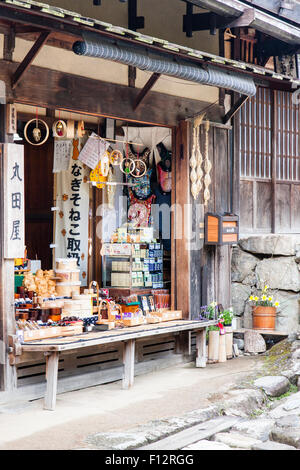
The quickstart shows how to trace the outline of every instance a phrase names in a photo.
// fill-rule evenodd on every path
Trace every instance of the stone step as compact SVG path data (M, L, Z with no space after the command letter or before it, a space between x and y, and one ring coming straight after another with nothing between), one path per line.
M138 450L177 450L204 439L207 439L218 432L229 430L235 424L241 420L237 417L225 416L210 420L177 433L161 440L139 448Z
M225 444L214 441L211 441L204 439L189 445L181 449L182 450L232 450L232 448Z
M277 442L271 441L270 442L269 440L253 446L252 449L253 450L264 450L268 451L277 450L298 450L294 447L289 445L283 444Z
M262 441L253 438L239 433L234 431L231 432L222 432L215 434L213 439L218 442L222 443L234 448L239 448L244 449L251 450L254 445L259 445Z

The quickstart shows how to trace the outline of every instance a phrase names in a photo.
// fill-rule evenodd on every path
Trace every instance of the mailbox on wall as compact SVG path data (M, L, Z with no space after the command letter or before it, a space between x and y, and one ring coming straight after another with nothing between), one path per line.
M238 242L239 234L239 217L234 214L224 213L226 214L210 213L205 213L205 244L210 245L226 245L235 244Z

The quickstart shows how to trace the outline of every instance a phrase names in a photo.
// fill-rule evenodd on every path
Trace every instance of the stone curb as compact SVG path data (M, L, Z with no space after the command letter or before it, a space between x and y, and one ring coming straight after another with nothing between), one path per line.
M261 390L247 389L239 389L228 392L229 398L225 401L211 406L186 413L182 416L153 421L129 430L125 432L97 433L87 437L81 447L87 446L88 449L109 450L126 450L135 449L155 442L177 433L186 429L222 415L246 417L259 408L265 403L265 395Z

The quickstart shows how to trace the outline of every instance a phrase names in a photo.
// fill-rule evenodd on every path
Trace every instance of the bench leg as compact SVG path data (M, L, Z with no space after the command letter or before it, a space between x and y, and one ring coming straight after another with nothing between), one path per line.
M47 379L46 393L44 401L44 410L54 410L56 404L57 384L58 368L59 356L59 352L53 352L47 357L46 364L46 381Z
M206 367L206 328L203 329L196 332L196 367Z
M134 374L135 352L135 341L136 340L132 339L125 342L124 345L123 361L124 365L123 370L123 375L122 388L124 389L128 389L133 385L134 379Z

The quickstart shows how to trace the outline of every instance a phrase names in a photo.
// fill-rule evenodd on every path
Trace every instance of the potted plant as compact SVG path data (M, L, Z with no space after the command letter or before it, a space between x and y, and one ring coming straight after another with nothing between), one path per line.
M279 302L275 301L272 295L269 294L269 286L266 284L259 294L260 295L251 295L249 298L252 308L252 325L253 329L264 329L273 330L275 329L276 315Z

